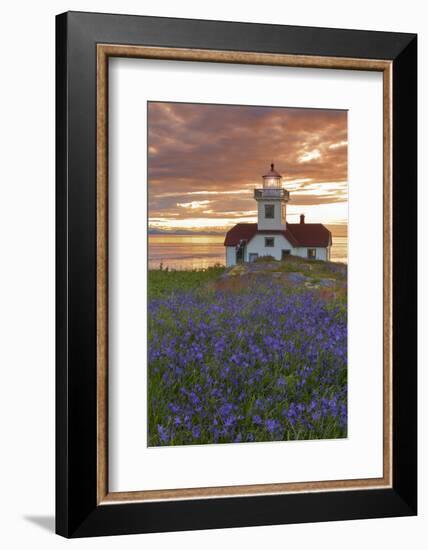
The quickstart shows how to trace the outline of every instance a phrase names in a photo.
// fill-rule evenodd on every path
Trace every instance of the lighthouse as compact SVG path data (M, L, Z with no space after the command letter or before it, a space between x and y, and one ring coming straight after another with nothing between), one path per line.
M289 192L282 187L282 176L276 171L273 162L268 172L262 176L263 185L262 188L254 188L254 198L257 203L258 221L257 226L258 230L280 230L285 231L286 227L286 206L289 200L290 196Z
M321 223L306 223L304 214L300 214L300 223L288 223L287 218L287 205L290 200L290 192L283 187L283 178L272 163L269 170L262 177L262 186L257 186L254 190L254 196L257 206L257 223L238 223L226 233L224 244L226 254L226 266L230 267L238 263L252 262L263 256L268 256L276 260L284 260L291 255L317 260L329 261L331 252L332 240L331 232Z

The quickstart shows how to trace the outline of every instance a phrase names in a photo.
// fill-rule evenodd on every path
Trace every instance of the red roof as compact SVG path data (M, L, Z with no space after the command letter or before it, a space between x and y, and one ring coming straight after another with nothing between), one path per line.
M257 232L257 223L238 223L226 233L224 244L226 246L234 246L238 245L241 240L249 241Z
M311 247L326 247L332 245L331 233L323 224L313 223L298 223L296 224L287 224L287 230L291 232L296 240L299 244L296 246Z
M282 234L290 243L294 247L326 247L331 245L331 232L322 224L308 224L304 223L296 224L287 224L285 230L257 230L257 223L238 223L227 232L224 243L225 246L237 246L242 239L248 242L257 234Z

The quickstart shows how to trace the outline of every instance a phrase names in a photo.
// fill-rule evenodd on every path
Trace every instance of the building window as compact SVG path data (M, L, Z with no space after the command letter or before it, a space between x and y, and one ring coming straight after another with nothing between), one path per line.
M307 257L310 259L316 259L316 249L314 248L308 248L307 251Z
M274 247L274 238L272 237L266 237L265 240L265 247Z
M274 219L274 205L265 205L265 218L268 219Z
M258 256L258 253L249 253L249 262L253 262L257 260Z
M283 248L282 253L281 257L283 261L287 256L289 256L291 254L291 250L289 249L284 249Z

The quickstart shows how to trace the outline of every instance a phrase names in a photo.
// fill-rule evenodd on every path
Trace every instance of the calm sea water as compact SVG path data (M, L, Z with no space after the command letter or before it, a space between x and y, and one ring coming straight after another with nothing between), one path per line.
M175 269L187 269L206 268L212 266L217 263L225 265L225 259L224 236L220 235L149 235L149 269L157 269L162 262L163 267L167 267ZM333 244L331 252L331 261L347 263L347 237L333 237Z

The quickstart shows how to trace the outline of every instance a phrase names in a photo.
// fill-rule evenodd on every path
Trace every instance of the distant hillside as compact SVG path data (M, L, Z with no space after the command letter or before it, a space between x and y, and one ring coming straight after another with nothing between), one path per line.
M148 228L148 235L208 235L206 236L213 235L224 235L227 229L205 231L183 230L166 230L155 228Z
M221 228L213 230L190 230L182 229L172 230L168 230L156 228L148 228L148 234L151 235L217 235L223 235L231 228L229 227L225 228ZM325 224L327 228L331 231L333 237L347 237L348 231L347 225L333 224Z

